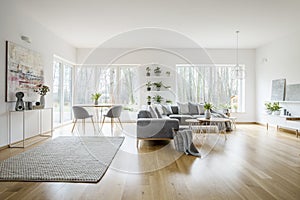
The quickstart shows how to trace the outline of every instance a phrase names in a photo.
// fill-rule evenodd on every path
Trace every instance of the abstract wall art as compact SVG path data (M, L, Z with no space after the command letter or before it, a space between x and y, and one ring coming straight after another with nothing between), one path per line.
M6 44L6 102L16 101L16 96L15 96L17 92L24 92L24 101L37 101L38 96L34 91L38 84L43 84L44 82L43 61L40 53L31 50L27 48L21 46L12 42L7 41Z

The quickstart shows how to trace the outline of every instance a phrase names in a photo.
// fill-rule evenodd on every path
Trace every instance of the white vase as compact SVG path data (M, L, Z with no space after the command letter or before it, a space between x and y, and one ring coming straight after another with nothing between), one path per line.
M210 119L211 118L211 114L210 109L204 111L206 112L204 113L205 115L205 119Z
M44 95L41 95L40 98L40 105L43 109L45 106L45 99Z
M98 100L94 100L94 105L98 105Z
M273 111L273 114L276 115L280 115L280 110L276 110L278 111Z

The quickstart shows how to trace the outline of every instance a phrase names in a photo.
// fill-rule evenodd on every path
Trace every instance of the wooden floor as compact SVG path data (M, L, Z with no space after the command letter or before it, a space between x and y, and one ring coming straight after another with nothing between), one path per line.
M192 156L182 155L174 151L172 142L165 141L161 142L146 141L140 142L140 148L136 150L135 133L135 124L124 124L124 132L115 127L115 135L125 135L126 139L109 169L99 183L94 184L43 182L0 182L0 199L108 199L238 199L300 199L300 139L289 133L279 132L272 128L267 131L265 127L257 125L237 125L237 130L232 132L226 142L223 136L211 135L196 138L195 142L203 157L199 159ZM24 149L7 149L0 151L0 159L2 160L29 149L44 142L43 141ZM85 133L80 126L75 135L94 135L91 124L87 124ZM55 130L54 136L65 135L70 135L71 125ZM110 135L110 124L105 124L103 134Z

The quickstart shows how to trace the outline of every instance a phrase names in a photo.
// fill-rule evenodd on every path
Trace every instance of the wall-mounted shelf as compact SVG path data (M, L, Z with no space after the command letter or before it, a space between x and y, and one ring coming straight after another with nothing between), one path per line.
M273 102L286 103L296 104L299 103L300 105L300 101L273 101Z

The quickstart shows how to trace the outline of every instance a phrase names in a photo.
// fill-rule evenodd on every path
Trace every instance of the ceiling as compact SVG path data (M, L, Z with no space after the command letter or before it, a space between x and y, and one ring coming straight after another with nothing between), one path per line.
M112 0L108 1L96 0L16 0L16 7L29 15L35 20L60 37L75 47L80 48L92 48L101 46L106 47L123 47L121 48L147 46L172 47L192 48L199 46L206 48L234 48L236 44L236 39L235 31L240 30L240 48L256 48L264 44L281 37L299 30L300 26L300 0L185 0Z

